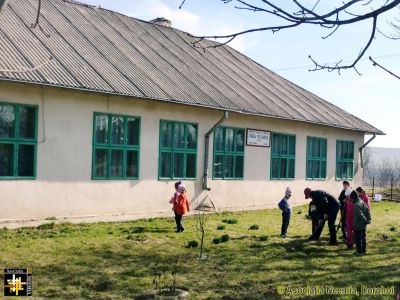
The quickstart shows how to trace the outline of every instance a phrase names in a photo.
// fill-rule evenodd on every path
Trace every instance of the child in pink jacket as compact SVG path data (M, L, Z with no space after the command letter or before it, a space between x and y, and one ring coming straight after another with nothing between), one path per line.
M345 215L346 223L346 241L348 251L353 249L354 241L354 203L350 197L350 195L352 191L349 187L345 192L345 197L346 195L344 206Z

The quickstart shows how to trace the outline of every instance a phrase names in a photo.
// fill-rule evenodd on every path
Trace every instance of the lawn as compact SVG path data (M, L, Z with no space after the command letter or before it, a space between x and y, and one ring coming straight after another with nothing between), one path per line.
M327 246L327 227L319 242L307 242L312 224L305 218L306 206L294 208L287 238L278 237L282 218L278 209L212 214L208 216L205 249L207 259L197 260L199 249L186 247L188 242L196 239L193 216L184 220L185 232L175 234L173 217L117 223L74 224L66 223L58 224L50 223L34 228L0 229L0 268L23 267L33 267L33 293L35 297L65 299L148 299L147 294L157 286L172 284L172 273L176 270L176 286L188 290L192 299L254 299L309 298L305 296L277 295L277 287L288 288L309 288L320 287L343 288L353 286L360 291L361 285L372 287L390 287L400 284L400 203L386 201L372 204L372 223L368 228L368 255L359 257L352 256L353 251L346 251L343 243L336 246ZM314 298L333 299L354 299L349 295L334 295L319 295ZM362 296L360 299L394 299L393 295L381 296ZM213 239L227 234L230 240L217 244L213 244ZM237 221L236 225L222 222L228 219Z

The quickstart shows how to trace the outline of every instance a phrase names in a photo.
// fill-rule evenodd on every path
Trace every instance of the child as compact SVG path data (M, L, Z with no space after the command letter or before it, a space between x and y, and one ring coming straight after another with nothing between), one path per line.
M177 231L175 232L182 232L184 231L184 227L182 225L182 219L183 215L190 211L190 207L189 209L189 204L186 193L186 190L183 184L178 185L178 190L179 194L176 203L176 211L175 218L177 225Z
M175 215L175 219L177 227L176 231L178 232L178 231L180 227L178 227L177 214L176 209L177 201L179 194L178 190L178 186L182 184L182 181L178 181L174 184L175 188L175 192L173 196L171 198L169 202L170 203L173 205L172 210L173 210Z
M316 206L312 200L309 204L309 206L308 215L312 222L312 235L313 235L318 226L318 211Z
M282 211L282 218L281 237L282 237L286 238L287 234L287 229L289 225L291 213L291 207L290 202L289 200L292 194L291 188L287 187L284 198L279 202L278 206Z
M364 201L369 209L371 209L371 206L370 201L365 191L362 187L358 187L356 190L360 199Z
M350 197L354 203L354 227L357 251L353 255L366 255L366 226L371 223L371 218L370 211L365 202L360 200L356 191L351 191Z
M346 241L348 251L353 249L354 241L354 204L350 196L352 192L352 188L348 188L345 192L344 209L342 213L343 213L345 217L344 219L346 223L345 225L346 231Z

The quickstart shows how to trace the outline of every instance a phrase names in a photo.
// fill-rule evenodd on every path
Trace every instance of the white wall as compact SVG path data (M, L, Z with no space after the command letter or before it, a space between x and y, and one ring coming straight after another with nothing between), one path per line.
M355 144L355 175L351 185L356 186L361 184L361 170L359 166L359 154L357 150L363 143L363 133L299 122L250 116L231 113L223 125L228 126L259 129L296 135L296 179L291 181L270 180L270 148L253 147L245 146L244 180L212 180L212 135L210 141L209 180L210 192L202 192L202 182L205 134L223 115L222 111L129 98L70 91L61 89L34 87L28 85L4 83L0 84L0 102L10 102L39 105L39 114L37 164L37 180L0 180L0 220L27 219L38 219L53 216L77 216L123 214L139 214L167 212L172 208L168 202L174 190L173 185L175 181L158 181L159 131L160 119L198 123L197 180L185 182L190 200L201 199L208 194L218 209L247 209L267 207L275 207L282 196L286 187L290 186L294 190L293 203L305 203L303 192L305 187L325 189L335 195L340 192L341 182L335 180L336 140L353 140ZM141 117L140 173L140 180L126 180L91 180L93 119L93 112L100 112L138 116ZM306 139L307 135L328 138L327 181L305 181L305 173Z

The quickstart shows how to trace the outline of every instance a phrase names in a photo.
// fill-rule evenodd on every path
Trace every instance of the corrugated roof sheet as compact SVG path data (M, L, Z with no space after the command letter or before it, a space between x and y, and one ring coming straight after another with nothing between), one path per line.
M35 69L28 72L0 72L0 79L34 83L145 98L226 110L255 115L301 121L372 133L382 134L382 132L369 124L279 76L228 46L210 48L205 51L193 47L191 43L193 39L187 33L136 19L111 11L72 1L56 0L43 0L39 27L31 28L37 14L37 0L10 0L0 16L0 70L18 70ZM214 41L202 40L200 46L216 45Z

